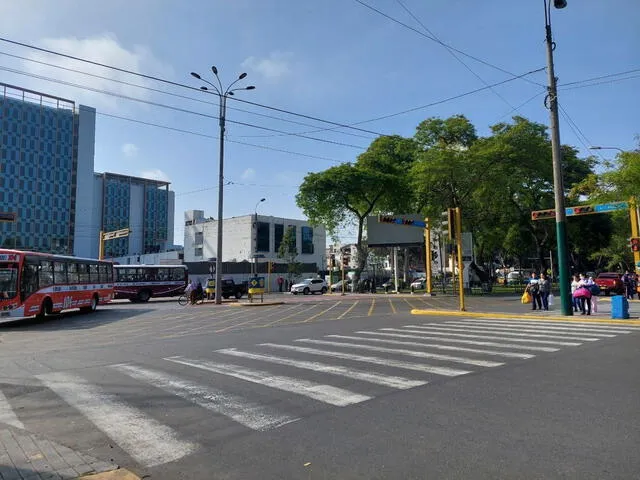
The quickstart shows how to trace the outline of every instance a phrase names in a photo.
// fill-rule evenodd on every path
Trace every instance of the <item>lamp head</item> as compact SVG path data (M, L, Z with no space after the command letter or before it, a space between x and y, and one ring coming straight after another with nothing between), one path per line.
M241 73L239 76L239 80L244 79L247 75L247 73Z
M554 0L554 7L557 9L562 9L566 7L567 5L567 0Z
M198 73L194 72L191 72L191 76L192 76L198 79L201 79L201 77Z
M214 66L212 66L211 69L214 75L217 75L218 73L218 69Z
M251 85L246 87L245 86L245 90L252 90L256 88L255 86Z

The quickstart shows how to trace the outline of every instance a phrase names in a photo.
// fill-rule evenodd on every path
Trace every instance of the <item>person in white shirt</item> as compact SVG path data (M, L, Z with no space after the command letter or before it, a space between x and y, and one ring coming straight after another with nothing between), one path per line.
M532 310L536 310L536 306L540 310L542 310L542 302L540 288L539 280L537 277L535 272L531 272L531 277L526 289L532 297Z
M578 288L579 286L579 276L574 274L571 284L572 304L574 309L574 313L578 311L579 305L580 300L576 297L572 296Z

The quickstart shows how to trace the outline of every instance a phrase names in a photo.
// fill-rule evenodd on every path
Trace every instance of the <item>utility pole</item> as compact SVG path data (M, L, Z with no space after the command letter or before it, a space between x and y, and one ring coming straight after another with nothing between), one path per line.
M554 70L553 53L555 46L552 35L551 24L551 5L545 0L545 19L548 80L548 94L547 98L550 115L550 122L555 206L558 259L559 285L561 300L561 315L572 316L573 312L571 301L569 270L567 248L566 219L564 196L562 160L558 114L557 81ZM553 0L555 8L566 8L566 0Z

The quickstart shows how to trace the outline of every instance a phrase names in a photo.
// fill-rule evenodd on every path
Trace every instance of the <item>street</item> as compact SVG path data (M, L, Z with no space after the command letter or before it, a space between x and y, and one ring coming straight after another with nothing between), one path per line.
M0 326L0 423L24 429L153 479L514 478L637 478L640 462L636 450L640 439L637 403L640 393L637 371L640 328L635 321L627 325L608 321L606 317L558 320L529 317L518 299L470 299L471 315L456 317L454 297L333 295L286 297L283 304L247 307L237 304L180 306L174 301L152 301L143 305L117 301L90 315L68 314L52 319ZM433 309L432 315L411 315L414 308ZM510 312L507 318L486 313L499 308Z

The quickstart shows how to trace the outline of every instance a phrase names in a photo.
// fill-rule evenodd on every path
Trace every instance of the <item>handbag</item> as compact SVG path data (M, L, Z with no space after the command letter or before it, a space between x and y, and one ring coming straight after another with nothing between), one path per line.
M550 293L548 297L548 305L550 306L554 305L555 301L555 297L554 295Z
M532 298L531 294L527 291L525 291L522 296L521 298L521 302L524 304L527 304L532 302Z

